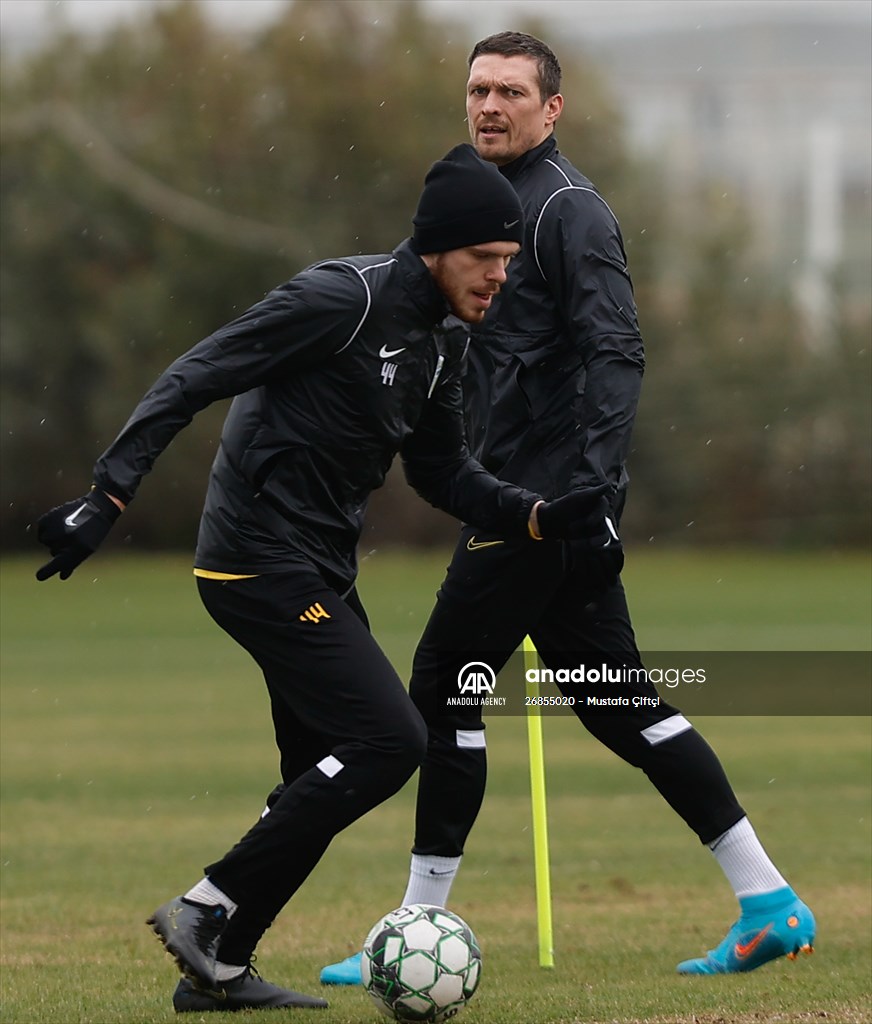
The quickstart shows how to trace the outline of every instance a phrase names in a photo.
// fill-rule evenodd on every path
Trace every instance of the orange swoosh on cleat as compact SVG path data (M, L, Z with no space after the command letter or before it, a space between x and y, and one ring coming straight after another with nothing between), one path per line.
M773 926L771 922L747 943L736 943L735 948L735 954L740 959L746 959L754 952L764 939Z

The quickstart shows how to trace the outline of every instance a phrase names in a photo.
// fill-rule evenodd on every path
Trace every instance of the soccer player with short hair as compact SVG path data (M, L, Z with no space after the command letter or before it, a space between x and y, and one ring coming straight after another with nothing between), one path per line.
M497 477L548 495L605 481L613 485L612 517L621 517L628 479L625 467L644 368L643 347L620 228L614 214L593 184L559 152L553 130L563 108L560 64L548 45L525 33L501 32L478 42L470 54L466 104L469 130L478 154L498 167L520 196L526 219L524 245L486 322L472 325L464 390L468 437L474 455ZM445 904L486 789L486 745L480 709L466 709L448 717L435 699L439 686L467 662L484 659L497 673L528 633L549 669L572 668L581 662L642 669L620 574L624 560L621 547L566 540L539 544L527 538L502 538L474 523L464 528L414 659L410 693L429 725L428 751L421 767L409 883L402 903ZM715 949L677 965L681 974L729 973L754 969L774 958L813 947L815 918L770 860L736 798L715 753L682 713L663 701L603 714L578 699L573 710L586 728L613 752L645 773L656 789L713 853L740 902L740 917ZM359 982L359 960L354 956L321 972L324 983L350 984Z

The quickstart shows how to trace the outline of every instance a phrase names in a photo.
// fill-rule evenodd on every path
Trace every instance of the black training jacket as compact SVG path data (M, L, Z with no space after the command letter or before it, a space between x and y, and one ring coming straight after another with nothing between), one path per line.
M553 136L501 170L516 188L526 213L526 238L521 252L509 265L508 280L482 324L473 327L469 352L470 370L464 383L469 443L474 456L494 474L554 498L575 486L607 481L624 488L626 477L624 468L644 367L643 348L621 232L614 215L592 184L559 153Z
M328 260L311 266L176 360L158 379L94 469L96 485L128 502L160 453L197 412L216 400L234 396L212 468L194 560L199 569L234 574L275 572L312 564L338 589L350 587L356 574L356 550L369 494L381 484L396 452L401 454L408 481L427 501L459 518L510 536L525 534L529 510L538 495L496 480L471 458L464 439L460 369L467 341L465 328L452 316L425 263L403 242L392 254Z

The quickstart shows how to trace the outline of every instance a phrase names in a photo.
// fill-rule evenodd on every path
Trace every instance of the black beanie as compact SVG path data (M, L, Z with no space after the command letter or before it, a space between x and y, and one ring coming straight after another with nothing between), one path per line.
M425 184L413 222L415 230L411 242L412 249L418 254L435 253L498 241L522 242L524 226L523 211L518 197L510 183L499 171L496 166L481 159L470 144L460 144L432 166L425 179Z

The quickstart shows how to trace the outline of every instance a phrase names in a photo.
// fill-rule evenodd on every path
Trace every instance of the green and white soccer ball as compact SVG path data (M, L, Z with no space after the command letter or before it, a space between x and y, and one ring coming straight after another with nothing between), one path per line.
M481 953L474 935L468 925L458 916L445 908L416 904L391 911L375 924L366 938L362 952L361 970L363 985L382 1013L393 1020L407 1024L414 1022L436 1024L455 1016L471 998L479 983L481 971Z

